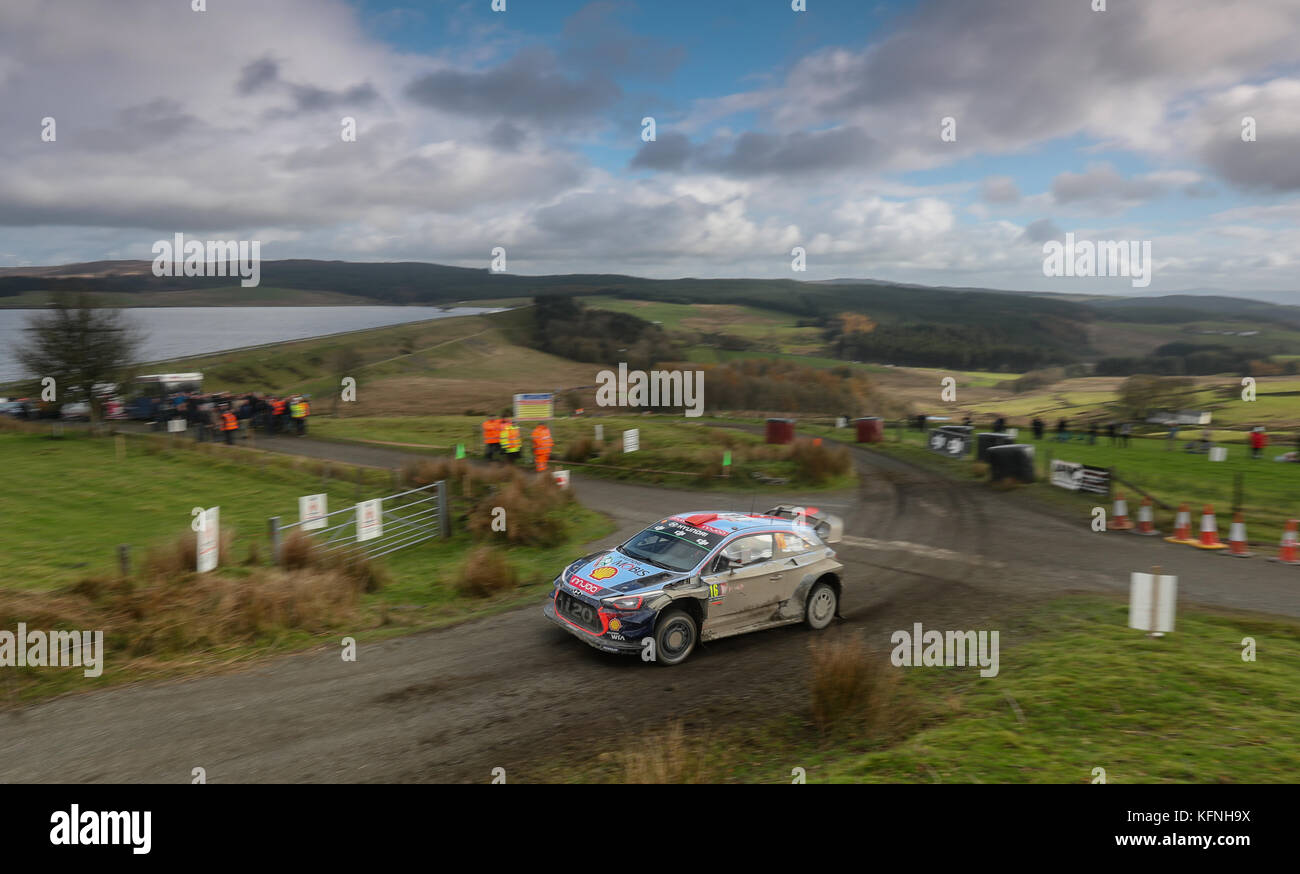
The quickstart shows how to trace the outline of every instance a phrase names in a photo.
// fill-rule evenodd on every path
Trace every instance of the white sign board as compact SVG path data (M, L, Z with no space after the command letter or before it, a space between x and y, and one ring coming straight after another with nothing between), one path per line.
M299 518L301 530L316 530L326 527L327 521L325 517L327 513L327 497L324 493L315 495L301 496L299 500Z
M1174 628L1177 588L1177 577L1170 575L1157 576L1146 573L1131 573L1129 628L1151 632L1172 633Z
M200 518L200 524L197 533L197 572L202 573L210 572L217 567L219 555L219 506L204 510Z
M639 447L639 429L631 429L623 432L623 452L628 453L638 451Z
M1006 429L1005 433L1014 441L1018 438L1018 429L1014 428Z
M173 433L184 432L187 428L187 424L186 420L177 418L168 419L167 426L168 433Z
M1083 476L1083 464L1070 462L1054 458L1051 463L1050 478L1051 485L1071 490L1078 490Z
M357 543L381 537L383 532L382 519L382 498L366 501L356 504L356 515Z
M1221 462L1226 460L1227 451L1226 447L1213 447L1210 449L1209 458L1211 462Z
M839 429L847 427L848 421L845 417L837 417L836 422L836 428Z
M570 471L558 469L552 472L553 479L556 484L563 488L568 488L570 483Z
M598 442L603 442L603 424L597 424L594 426L594 430L595 440Z

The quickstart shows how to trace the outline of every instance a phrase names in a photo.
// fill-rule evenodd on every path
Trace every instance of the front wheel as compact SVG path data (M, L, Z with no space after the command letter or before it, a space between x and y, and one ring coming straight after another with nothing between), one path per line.
M698 637L698 628L694 618L681 609L672 609L665 612L659 620L655 634L655 660L659 665L670 666L683 662L692 652Z
M815 630L821 630L829 626L835 615L838 605L838 597L834 588L825 582L818 582L811 590L806 605L806 625Z

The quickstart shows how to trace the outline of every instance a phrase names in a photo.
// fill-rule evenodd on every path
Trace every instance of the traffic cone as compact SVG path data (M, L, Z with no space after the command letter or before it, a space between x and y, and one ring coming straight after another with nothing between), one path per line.
M1219 549L1228 548L1219 540L1217 524L1212 506L1207 504L1203 509L1202 519L1200 529L1200 540L1195 544L1197 548L1208 549Z
M1175 522L1175 530L1173 535L1165 538L1167 542L1185 544L1194 544L1198 542L1191 535L1190 513L1188 504L1184 501L1177 512Z
M1147 536L1158 536L1160 532L1154 528L1153 517L1152 503L1149 497L1145 497L1139 506L1138 515L1138 523L1137 528L1133 529L1132 533Z
M1229 540L1229 551L1221 554L1233 557L1249 557L1253 555L1248 549L1246 529L1242 514L1237 512L1230 527Z
M1134 526L1128 515L1127 503L1122 493L1117 492L1113 505L1112 520L1108 523L1107 528L1111 530L1128 530L1133 528Z
M1300 557L1297 553L1297 520L1291 519L1287 521L1281 540L1278 556L1269 558L1269 560L1292 565L1300 565Z

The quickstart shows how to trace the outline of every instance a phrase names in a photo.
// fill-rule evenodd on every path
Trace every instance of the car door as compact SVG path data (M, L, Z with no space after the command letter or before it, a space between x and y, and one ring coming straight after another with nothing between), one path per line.
M711 634L722 635L735 632L762 620L762 608L774 602L772 595L777 581L766 579L771 575L774 541L771 533L740 536L727 543L711 561L701 579L709 586L709 607L706 628Z

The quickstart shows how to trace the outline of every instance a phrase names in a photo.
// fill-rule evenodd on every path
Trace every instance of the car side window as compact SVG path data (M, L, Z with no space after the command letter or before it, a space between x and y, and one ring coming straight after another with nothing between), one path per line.
M732 567L744 567L771 560L774 553L774 543L772 534L759 534L739 538L726 545L723 549L720 557L727 559ZM719 567L726 567L719 561Z

